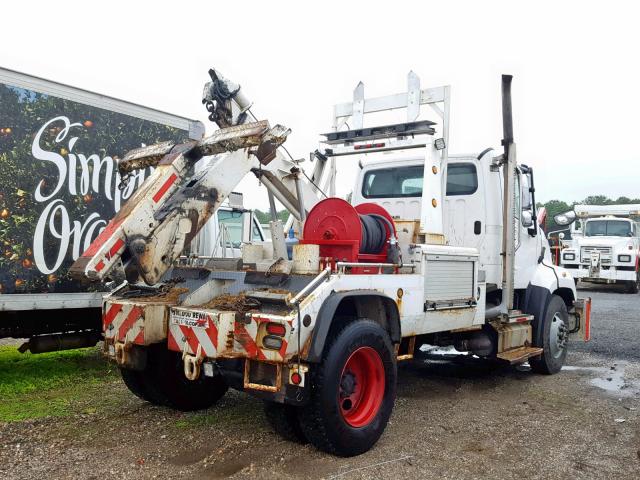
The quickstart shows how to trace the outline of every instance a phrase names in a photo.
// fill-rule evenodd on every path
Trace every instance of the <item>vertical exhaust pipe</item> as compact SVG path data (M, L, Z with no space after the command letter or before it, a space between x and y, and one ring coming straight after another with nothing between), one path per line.
M488 307L485 311L485 318L489 319L499 316L507 316L509 311L513 309L514 283L515 230L517 217L516 217L514 197L515 192L516 150L513 135L513 126L511 92L512 75L502 75L501 82L503 135L502 144L504 151L499 163L503 168L503 220L501 256L502 260L502 299L499 305Z
M520 213L515 211L515 198L516 150L513 135L513 126L511 92L512 75L502 75L502 108L503 136L502 143L504 150L503 160L502 158L504 183L503 202L503 242L502 246L503 268L502 291L502 306L504 310L500 313L506 314L513 309L514 283L515 231Z
M511 89L511 85L513 77L512 75L502 75L501 89L502 93L502 109L503 131L503 137L502 144L504 148L505 158L507 157L509 144L513 143L513 127L512 112Z

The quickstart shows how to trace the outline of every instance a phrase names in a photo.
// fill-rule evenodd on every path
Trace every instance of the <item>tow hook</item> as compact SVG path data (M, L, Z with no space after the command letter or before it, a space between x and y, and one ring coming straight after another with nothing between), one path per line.
M123 365L127 363L128 358L128 354L125 343L120 342L116 342L114 346L115 360L119 365Z
M201 370L201 366L204 359L202 355L202 350L201 345L198 345L197 351L195 355L190 354L184 351L182 356L183 360L183 368L185 376L188 380L195 381L200 377Z

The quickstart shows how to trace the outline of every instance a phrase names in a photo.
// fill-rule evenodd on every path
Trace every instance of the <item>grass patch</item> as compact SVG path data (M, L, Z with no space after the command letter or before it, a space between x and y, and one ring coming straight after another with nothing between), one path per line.
M97 394L101 385L116 378L117 374L104 358L97 347L41 354L19 353L14 346L0 346L0 421L14 421L51 416L65 416L74 413L92 413L100 402L100 398Z

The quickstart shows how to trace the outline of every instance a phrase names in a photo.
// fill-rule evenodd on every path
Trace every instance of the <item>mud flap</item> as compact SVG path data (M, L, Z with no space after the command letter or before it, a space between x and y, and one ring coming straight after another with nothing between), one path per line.
M579 298L574 303L574 308L569 313L570 319L573 319L573 327L569 333L573 339L579 339L586 342L590 341L590 327L591 305L591 296L586 298Z

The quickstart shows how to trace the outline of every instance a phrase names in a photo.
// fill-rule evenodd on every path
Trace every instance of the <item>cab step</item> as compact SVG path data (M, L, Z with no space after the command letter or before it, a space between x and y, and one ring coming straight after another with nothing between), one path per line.
M507 361L513 365L522 363L529 359L529 358L541 355L543 352L543 348L535 347L530 347L526 346L524 347L520 347L508 350L497 354L497 358Z
M505 323L524 323L531 322L535 319L533 315L526 314L518 310L512 310L505 319Z

